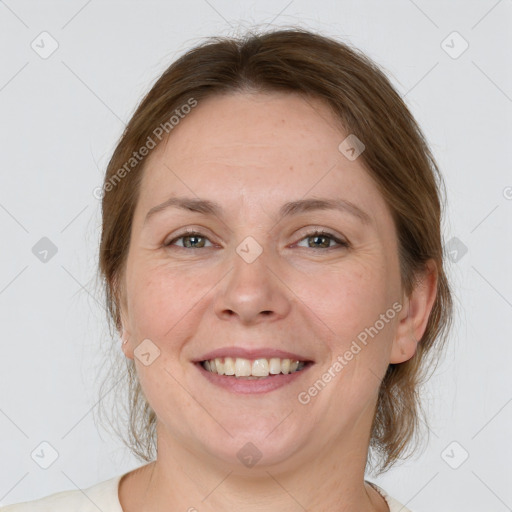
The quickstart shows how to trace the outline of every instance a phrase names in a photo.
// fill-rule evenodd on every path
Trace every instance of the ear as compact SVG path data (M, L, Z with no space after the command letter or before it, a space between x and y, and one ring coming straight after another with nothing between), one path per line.
M127 305L123 286L119 286L118 276L115 276L113 281L116 299L121 322L121 340L122 338L121 348L126 357L130 359L134 359L133 349L133 341L129 324L127 312ZM125 339L127 343L124 343Z
M132 359L134 358L133 347L133 341L128 330L123 326L125 325L123 322L122 333L122 339L121 348L124 354L128 359ZM125 342L126 339L126 344Z
M404 297L404 307L401 312L398 322L397 331L394 339L390 356L390 363L395 364L405 362L414 356L418 345L425 331L427 324L437 293L438 270L435 261L431 259L426 263L426 267L423 273L419 276L412 292L409 297Z

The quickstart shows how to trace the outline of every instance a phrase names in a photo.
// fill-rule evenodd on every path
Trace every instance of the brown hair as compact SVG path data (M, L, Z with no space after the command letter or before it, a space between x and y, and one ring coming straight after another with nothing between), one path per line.
M401 278L404 289L410 295L417 277L429 259L435 260L438 270L437 295L423 336L414 357L400 364L390 364L381 385L370 440L370 462L373 451L381 473L403 456L416 438L421 414L418 388L438 359L452 320L452 298L445 270L441 229L442 204L440 194L444 186L439 170L420 129L402 99L378 66L360 51L336 40L302 29L283 29L259 34L251 32L239 38L219 37L211 38L192 49L169 66L142 101L127 125L107 167L102 202L102 226L99 267L105 290L109 317L117 331L121 331L120 304L123 299L120 286L129 248L132 221L145 161L135 162L130 160L136 152L154 138L156 127L165 125L187 103L230 92L278 92L302 94L304 98L318 98L328 104L346 132L357 136L366 146L360 157L376 183L392 213L398 235ZM117 430L135 455L146 462L154 459L156 417L144 396L137 378L133 361L123 357L120 369L128 378L129 433Z

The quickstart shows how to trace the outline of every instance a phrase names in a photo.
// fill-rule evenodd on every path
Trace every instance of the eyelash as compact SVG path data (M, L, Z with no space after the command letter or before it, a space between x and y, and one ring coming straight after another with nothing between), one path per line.
M339 244L339 248L349 248L350 244L346 241L338 238L333 234L327 231L320 229L314 229L314 230L305 234L299 241L316 236L322 236L327 237ZM208 240L210 240L201 233L197 231L191 230L187 230L168 242L164 244L164 247L171 247L173 243L182 238L197 236ZM200 247L196 248L178 247L181 249L204 249ZM323 250L329 250L336 249L336 247L328 247Z

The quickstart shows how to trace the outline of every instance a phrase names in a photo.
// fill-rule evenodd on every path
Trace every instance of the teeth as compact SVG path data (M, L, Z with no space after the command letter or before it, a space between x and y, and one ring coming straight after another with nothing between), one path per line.
M269 361L269 373L272 374L279 374L281 371L281 360L278 358L271 358Z
M253 360L238 358L224 357L226 358L217 358L203 362L202 365L207 371L221 375L251 378L264 378L270 375L276 375L281 373L286 374L302 370L304 367L305 363L300 361L287 359L273 358L268 359L264 358Z
M225 375L235 375L235 365L233 360L231 357L228 357L224 358L224 371Z
M237 377L244 376L250 376L251 374L251 363L249 360L240 358L236 358L235 365L235 374Z
M269 363L267 359L258 359L253 361L252 366L252 370L251 374L254 376L263 377L265 377L269 375Z
M215 362L217 373L220 375L224 375L225 373L225 363L221 362L221 360L220 359L216 359Z

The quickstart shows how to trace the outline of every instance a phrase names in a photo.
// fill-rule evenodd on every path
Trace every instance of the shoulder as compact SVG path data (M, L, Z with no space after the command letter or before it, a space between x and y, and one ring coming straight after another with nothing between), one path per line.
M118 497L118 492L119 482L122 476L120 475L92 486L86 489L80 489L60 492L35 500L6 506L0 508L0 512L69 512L71 509L74 512L98 512L99 509L103 512L123 512Z
M398 501L392 497L387 494L383 489L376 484L372 482L367 481L370 485L378 491L384 498L389 507L390 512L413 512L407 508Z

